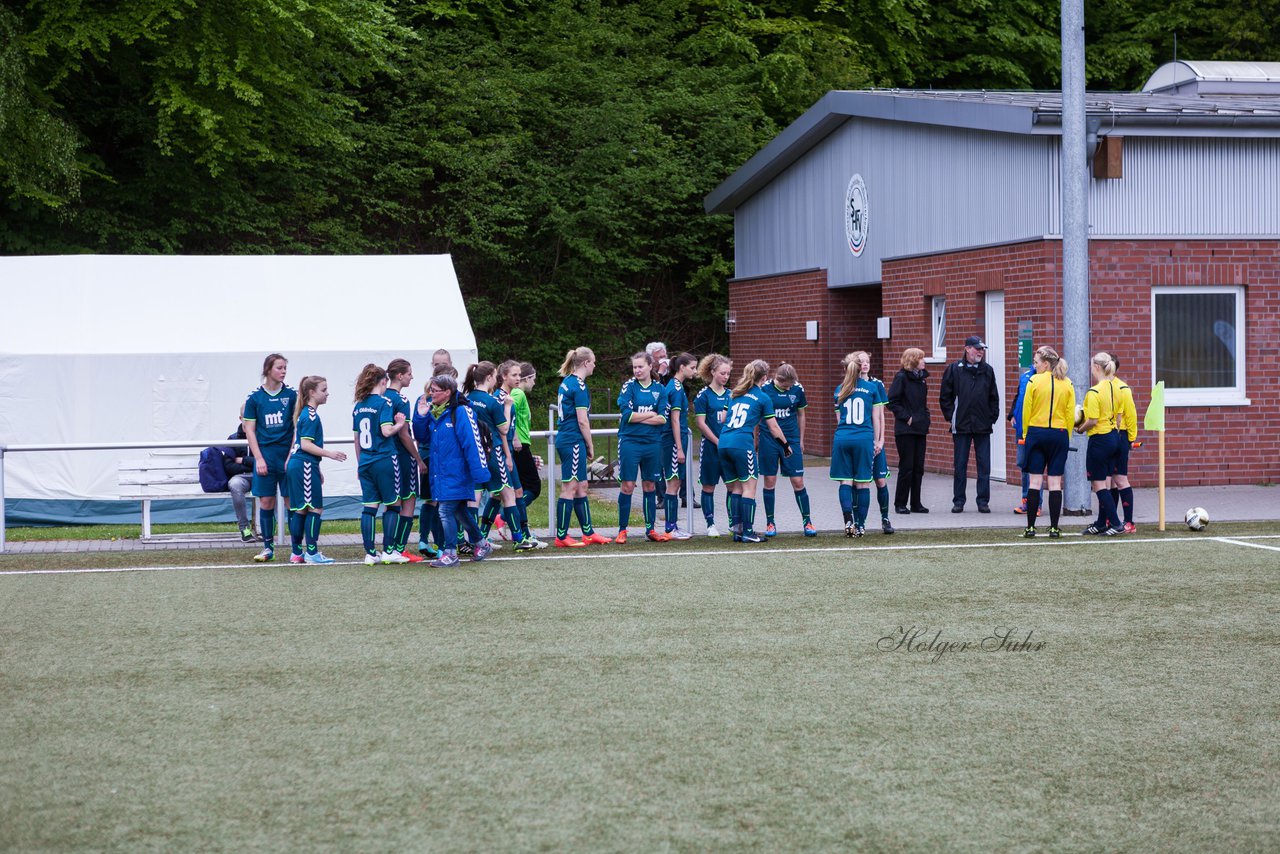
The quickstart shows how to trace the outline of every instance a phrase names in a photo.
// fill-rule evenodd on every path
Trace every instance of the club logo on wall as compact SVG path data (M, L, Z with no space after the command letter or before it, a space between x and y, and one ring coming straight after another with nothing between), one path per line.
M844 214L848 244L852 254L856 257L860 256L865 248L869 217L866 186L861 174L855 174L851 179L847 189Z

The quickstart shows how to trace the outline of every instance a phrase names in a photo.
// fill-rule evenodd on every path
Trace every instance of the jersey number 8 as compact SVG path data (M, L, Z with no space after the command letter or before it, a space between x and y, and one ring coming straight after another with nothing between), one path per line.
M366 417L359 420L359 441L361 449L368 450L372 448L373 442L370 419Z

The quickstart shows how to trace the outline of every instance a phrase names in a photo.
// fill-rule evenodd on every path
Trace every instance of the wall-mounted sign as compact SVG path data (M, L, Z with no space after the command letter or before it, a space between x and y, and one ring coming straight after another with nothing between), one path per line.
M844 214L848 244L852 254L856 257L860 256L865 248L866 243L869 215L866 186L861 174L855 174L851 179L847 189Z

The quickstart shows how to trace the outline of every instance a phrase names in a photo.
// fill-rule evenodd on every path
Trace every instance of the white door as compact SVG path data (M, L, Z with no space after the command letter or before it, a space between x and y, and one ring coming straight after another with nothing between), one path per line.
M1001 416L994 425L991 441L991 477L995 480L1006 480L1006 441L1010 430L1004 416L1009 407L1006 389L1006 361L1004 295L1002 291L992 291L985 294L985 312L986 318L985 341L988 345L987 358L995 373L1000 402Z

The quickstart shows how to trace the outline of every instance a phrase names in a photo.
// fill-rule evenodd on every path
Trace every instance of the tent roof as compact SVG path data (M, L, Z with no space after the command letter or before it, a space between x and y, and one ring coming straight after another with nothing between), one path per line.
M476 342L450 256L73 256L0 257L0 354L63 354L221 353L315 351L476 350ZM390 322L396 314L413 322Z

